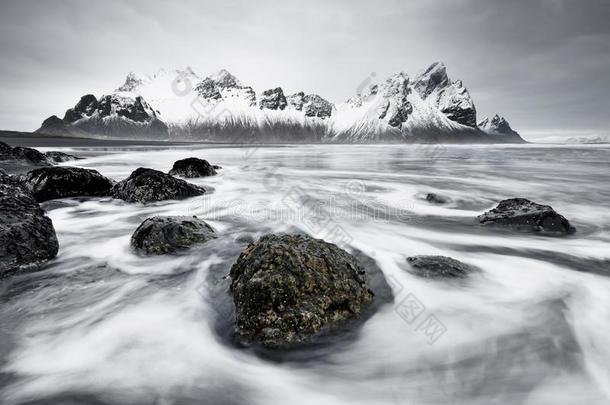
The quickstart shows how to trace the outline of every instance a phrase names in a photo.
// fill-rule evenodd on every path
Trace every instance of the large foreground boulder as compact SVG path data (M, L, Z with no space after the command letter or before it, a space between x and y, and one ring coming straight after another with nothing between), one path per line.
M436 279L445 278L465 278L471 273L476 271L477 269L450 257L434 255L420 255L407 258L407 262L410 266L409 271L413 274L423 278L432 278Z
M566 218L556 212L552 207L538 204L529 200L522 198L512 198L500 202L497 207L477 217L478 221L485 225L490 225L510 227L518 230L551 234L568 234L573 233L575 229Z
M184 159L175 162L172 168L169 172L170 175L191 178L211 176L217 174L215 167L205 160L193 157Z
M38 202L61 198L89 196L104 196L108 195L112 187L112 181L105 177L95 170L74 167L60 166L54 167L44 167L33 170L21 177L25 185L32 193Z
M13 178L6 175L0 175L0 278L8 275L24 267L30 267L39 264L56 256L58 251L58 241L51 221L44 213L30 192Z
M180 216L157 216L144 220L131 236L131 246L138 252L150 255L157 255L171 253L188 248L196 244L204 243L217 237L212 227L202 220L196 217Z
M368 285L365 269L356 258L333 244L303 235L279 235L269 234L250 245L241 254L232 267L230 273L236 313L236 336L242 344L259 344L269 348L289 347L310 342L320 334L360 315L364 308L373 301L374 295Z
M112 197L120 199L129 202L139 202L143 203L175 199L181 199L201 195L207 191L203 188L192 184L159 171L147 168L138 168L126 179L116 184L112 190Z

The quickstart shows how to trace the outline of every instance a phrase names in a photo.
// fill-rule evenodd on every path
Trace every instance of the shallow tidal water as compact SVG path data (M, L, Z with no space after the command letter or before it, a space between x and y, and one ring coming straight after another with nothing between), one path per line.
M42 204L55 225L60 245L59 255L40 270L0 280L0 403L5 404L572 404L609 404L610 396L610 146L445 146L435 145L226 147L201 145L186 147L59 148L87 158L71 164L95 169L118 182L140 166L168 171L176 160L196 155L222 167L217 176L189 180L208 189L206 196L141 206L107 198L63 199ZM226 274L248 240L270 232L305 232L363 255L383 272L394 299L379 306L374 314L347 336L338 336L321 346L276 359L233 344L232 335L233 312ZM130 236L141 221L153 215L197 215L210 223L221 237L180 255L146 258L134 254L129 247ZM510 197L523 197L552 206L576 227L576 234L558 239L479 226L474 217ZM407 273L406 257L419 254L444 254L481 269L462 281L425 280ZM447 204L431 204L424 199L430 191L447 198Z

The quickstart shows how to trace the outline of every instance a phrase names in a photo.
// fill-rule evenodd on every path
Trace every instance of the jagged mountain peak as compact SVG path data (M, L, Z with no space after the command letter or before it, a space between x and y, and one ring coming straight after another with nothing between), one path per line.
M483 131L489 134L500 135L518 135L511 127L508 121L503 117L497 114L490 118L488 117L478 123L478 127Z
M478 124L479 128L484 129L492 129L498 132L506 132L512 130L507 120L503 117L497 114L495 114L492 118L487 117Z
M402 72L391 75L381 86L386 97L393 96L397 94L401 94L406 96L410 93L409 82L410 84L410 79L408 75ZM374 92L376 89L372 88L370 89Z
M225 69L222 69L217 72L207 77L209 79L213 81L217 86L225 88L242 87L241 82L237 79L238 78Z
M221 137L226 133L244 128L266 129L277 124L285 137L286 125L314 131L316 140L347 142L411 141L426 138L460 141L461 136L480 139L486 135L510 135L501 137L492 136L496 142L518 142L523 141L499 114L481 122L478 129L474 102L461 80L450 80L444 63L436 62L414 77L400 71L370 85L368 81L358 87L357 94L345 103L336 106L317 94L308 94L302 91L288 95L280 86L257 92L251 87L243 84L225 68L202 79L190 68L168 70L162 69L150 76L129 72L124 82L114 93L98 98L90 94L83 96L76 106L67 111L63 120L51 117L43 128L57 131L77 129L86 133L119 135L124 130L139 135L151 130L158 136L185 134L190 137ZM271 136L263 131L256 136Z
M414 87L422 99L426 98L437 89L446 87L447 85L452 84L447 74L447 70L445 64L442 62L434 62L425 70L416 76L414 82Z

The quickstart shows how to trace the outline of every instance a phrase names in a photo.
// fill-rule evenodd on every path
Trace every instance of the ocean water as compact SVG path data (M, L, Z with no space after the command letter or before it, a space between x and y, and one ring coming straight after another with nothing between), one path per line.
M38 272L24 273L0 281L0 404L441 404L609 404L610 391L610 146L451 146L433 145L232 147L199 145L182 147L62 148L88 158L75 162L118 181L140 166L168 171L177 159L196 156L222 166L217 176L189 180L208 189L206 196L139 206L108 198L63 199L43 204L56 228L60 245L59 256ZM347 338L339 336L322 346L291 357L269 357L235 345L232 339L233 310L226 276L235 259L247 244L246 236L255 239L268 232L305 232L366 256L383 273L393 292L393 301L385 303ZM130 236L141 221L153 215L196 215L208 221L221 237L176 256L140 257L129 249ZM549 237L482 227L474 218L509 197L523 197L551 206L570 220L578 232L568 237ZM481 269L460 282L419 279L407 272L406 257L419 254L444 254ZM447 204L431 204L424 199L431 191L446 198Z

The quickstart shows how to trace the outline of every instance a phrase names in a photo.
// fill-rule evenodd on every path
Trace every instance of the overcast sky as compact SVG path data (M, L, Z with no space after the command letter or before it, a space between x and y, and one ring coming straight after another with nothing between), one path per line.
M53 114L61 115L85 93L108 94L123 82L127 71L154 72L159 69L190 66L203 77L224 67L258 91L279 85L287 92L299 91L316 92L336 103L355 94L358 86L374 72L378 80L400 70L413 75L435 61L445 61L451 79L462 79L476 102L479 119L496 112L506 117L514 128L529 138L555 135L610 134L610 0L389 0L229 1L57 1L0 0L0 129L35 130L43 119Z

